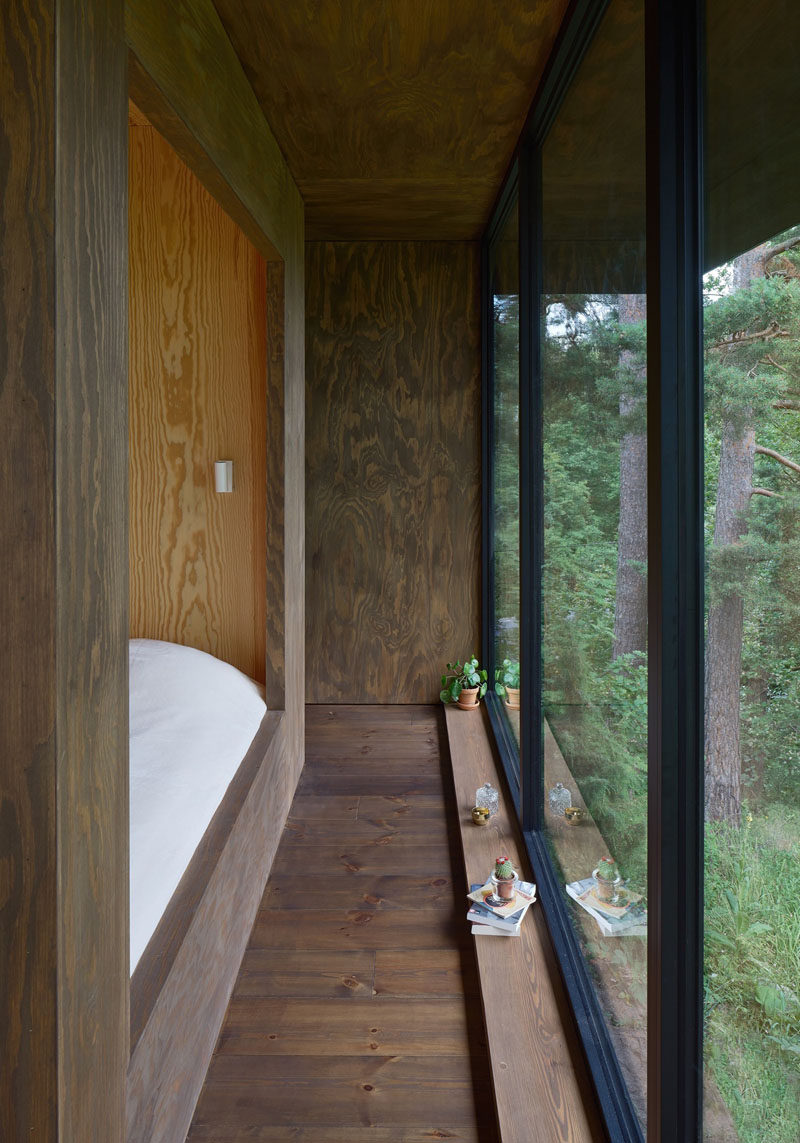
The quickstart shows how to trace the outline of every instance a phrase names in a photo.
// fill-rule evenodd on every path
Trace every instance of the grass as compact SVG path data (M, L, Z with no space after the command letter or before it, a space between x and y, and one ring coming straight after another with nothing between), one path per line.
M800 1136L800 931L800 811L775 804L747 817L740 831L719 823L706 829L706 1036L706 1059L743 1143L796 1143Z

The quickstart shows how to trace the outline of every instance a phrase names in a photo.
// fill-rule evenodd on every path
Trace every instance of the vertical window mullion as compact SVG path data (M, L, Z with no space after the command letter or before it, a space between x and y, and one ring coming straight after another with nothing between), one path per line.
M541 336L539 308L541 293L541 153L538 147L525 145L520 154L520 469L521 663L521 818L523 831L538 831L542 825L544 778L542 702L542 589L541 585L543 484L541 418L542 403L540 346Z
M702 1059L703 613L703 439L701 319L700 0L675 5L664 0L649 0L646 11L647 88L648 316L648 479L650 680L649 684L648 1043L648 1139L654 1143L678 1143L701 1138Z

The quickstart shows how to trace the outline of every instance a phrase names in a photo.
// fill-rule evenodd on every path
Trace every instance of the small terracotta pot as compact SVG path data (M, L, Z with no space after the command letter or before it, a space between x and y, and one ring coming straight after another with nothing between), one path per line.
M479 687L463 688L457 700L457 705L464 710L473 710L477 709L479 705L478 694Z
M506 704L509 709L514 710L520 710L520 689L506 686Z

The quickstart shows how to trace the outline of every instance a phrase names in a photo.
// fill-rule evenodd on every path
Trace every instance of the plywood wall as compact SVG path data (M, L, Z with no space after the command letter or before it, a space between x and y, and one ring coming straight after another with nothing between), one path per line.
M479 258L476 244L388 242L384 243L309 243L306 256L307 462L306 534L307 696L309 702L416 703L437 700L443 663L479 649L480 453Z
M124 1082L127 1063L128 987L127 565L126 472L126 61L121 0L55 4L50 0L6 0L0 7L0 482L0 549L3 569L0 592L0 1139L9 1143L120 1143L124 1138Z
M259 253L154 128L133 111L129 128L130 342L130 488L131 636L169 640L208 651L263 682L265 674L266 610L266 268ZM213 465L217 458L234 460L234 493L218 494L214 490Z

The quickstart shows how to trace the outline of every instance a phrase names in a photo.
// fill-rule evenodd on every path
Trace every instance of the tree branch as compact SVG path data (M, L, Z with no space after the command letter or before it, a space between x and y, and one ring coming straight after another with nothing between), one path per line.
M764 261L765 267L774 258L791 250L800 245L800 235L793 238L787 239L782 242L777 244L768 251Z
M779 328L777 323L772 323L763 330L750 334L739 332L714 344L708 348L714 350L735 348L739 346L757 341L768 341L778 338L787 338L791 336L790 332Z
M750 490L750 495L760 495L775 498L783 498L781 495L773 491L759 487L755 487Z
M800 474L800 465L776 452L776 451L759 445L755 445L754 450L756 454L768 456L794 471Z
M800 412L800 402L787 399L783 399L773 403L772 407L779 410L787 410Z

